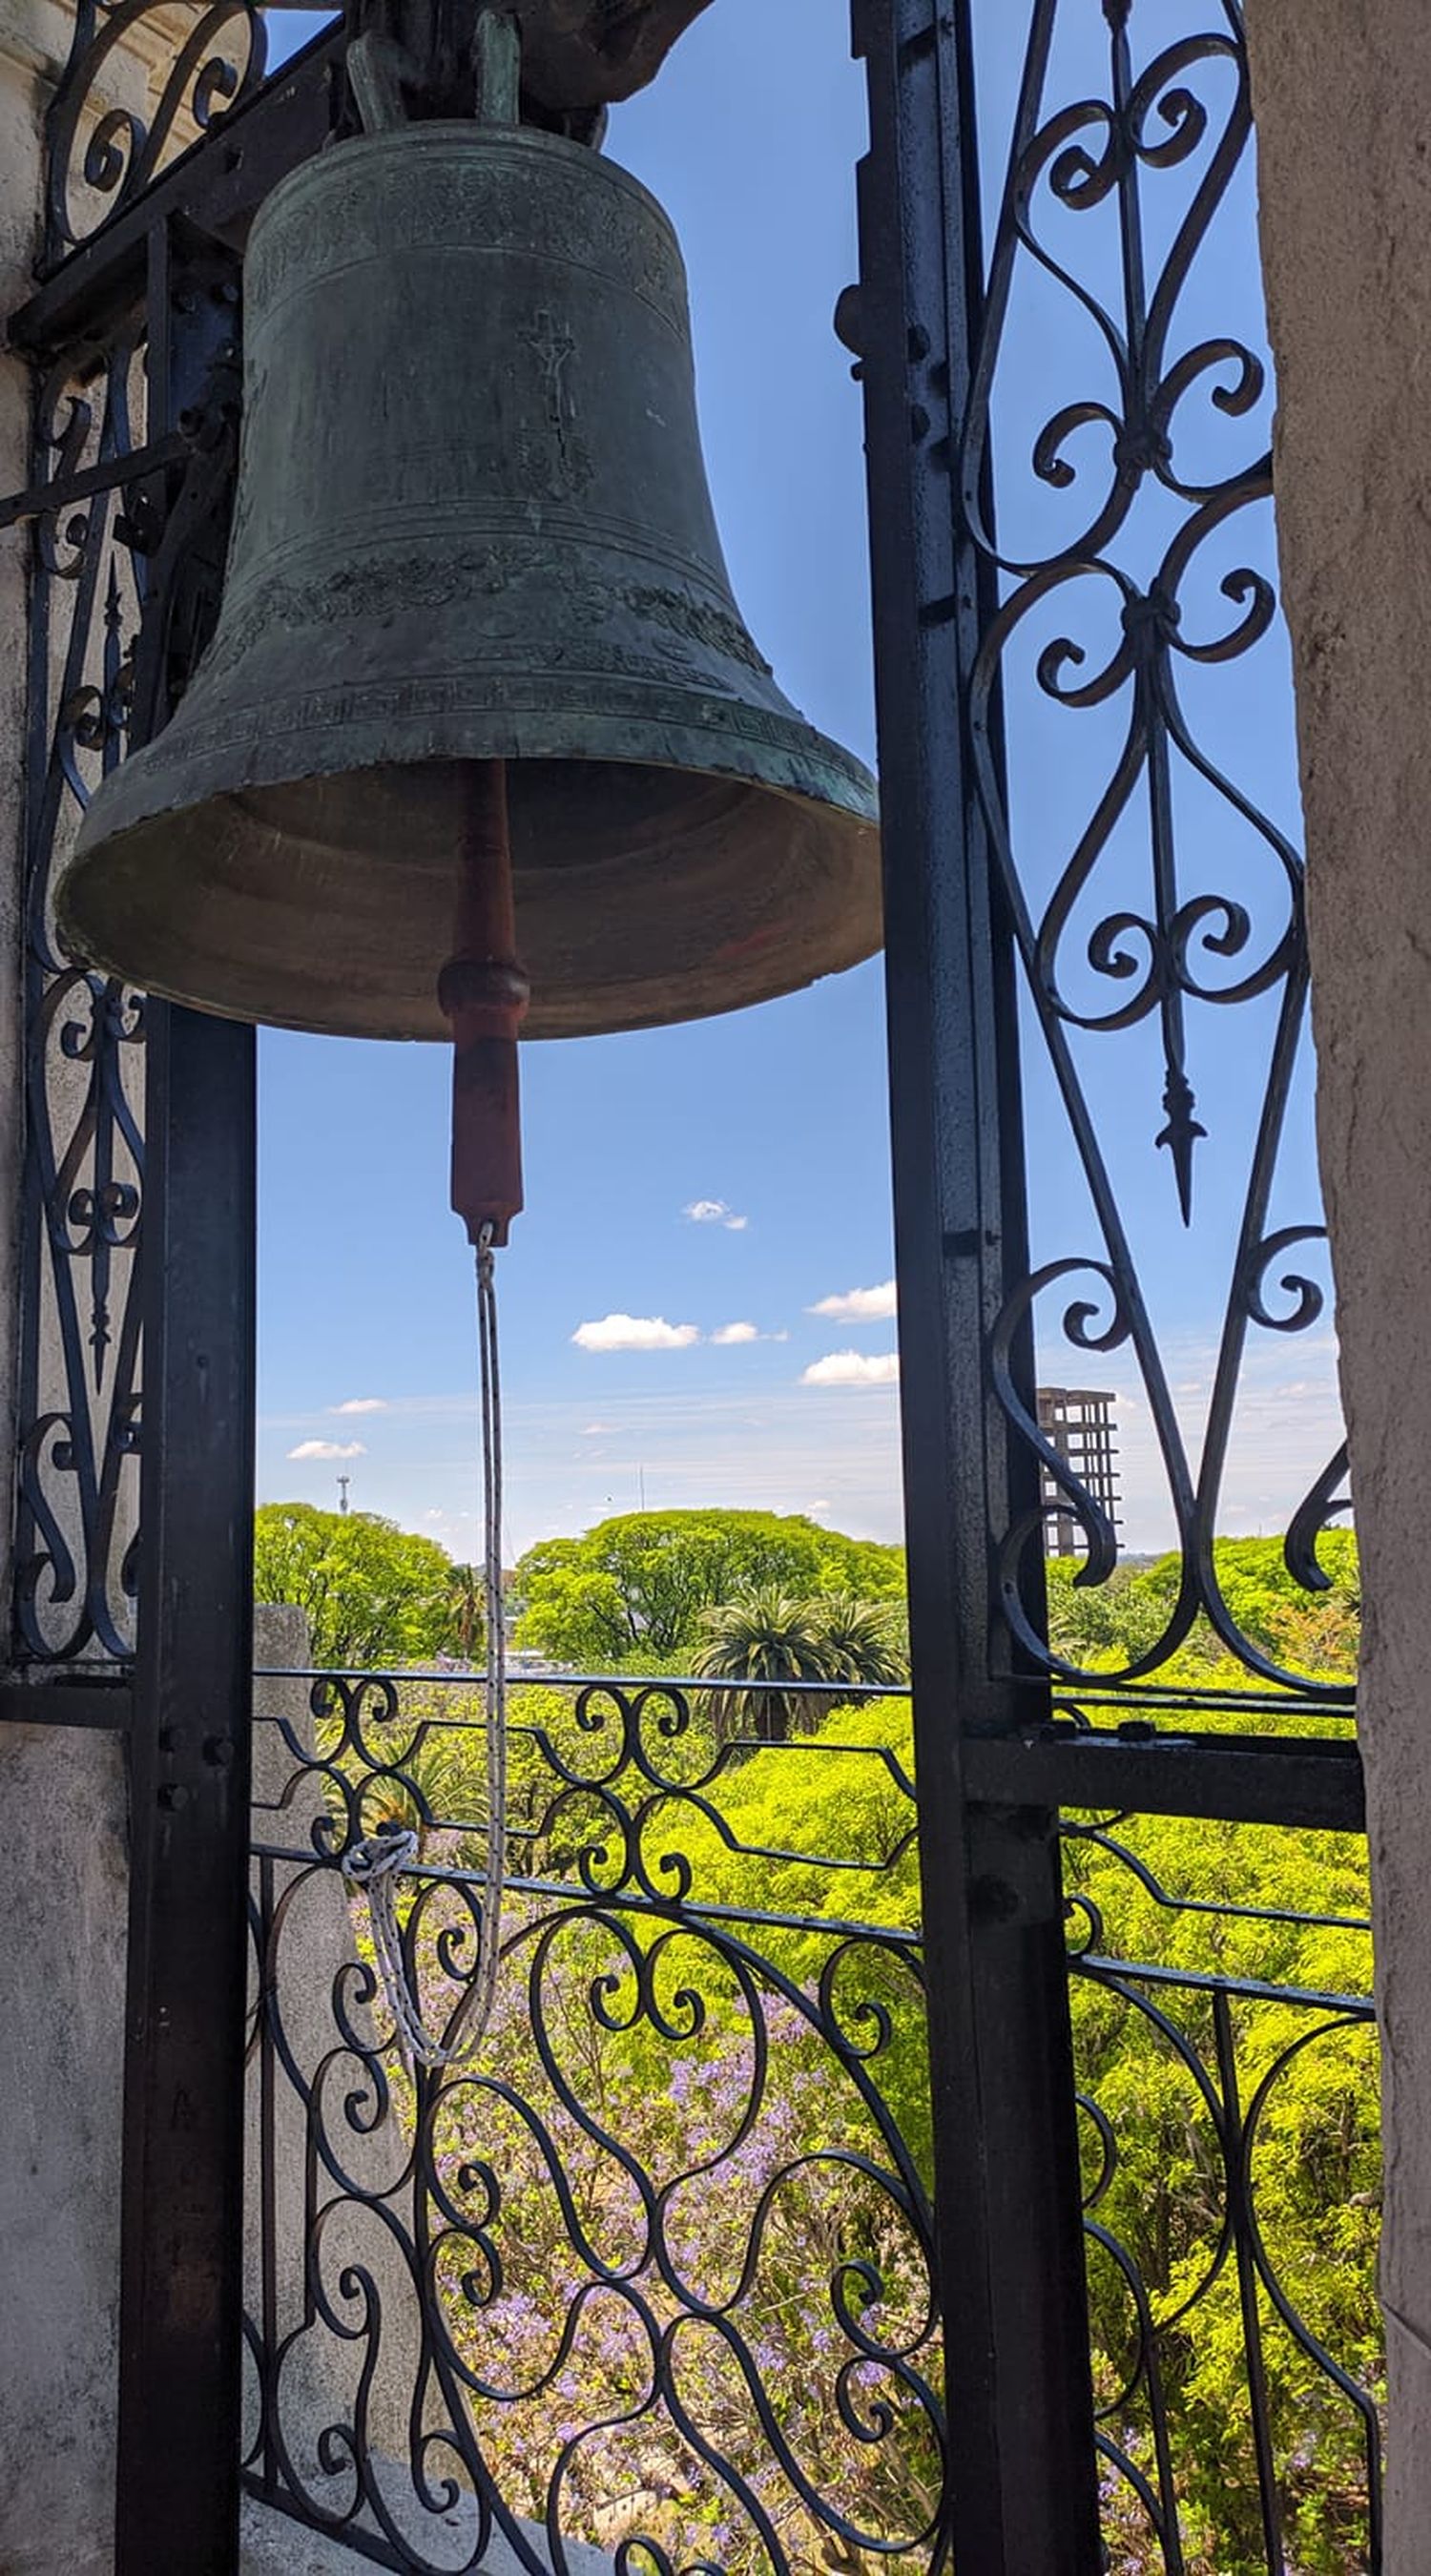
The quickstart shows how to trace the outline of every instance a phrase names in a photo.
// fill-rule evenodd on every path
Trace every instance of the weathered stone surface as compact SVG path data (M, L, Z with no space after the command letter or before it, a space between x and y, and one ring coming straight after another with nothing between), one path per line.
M249 2499L244 2506L242 2576L360 2576L373 2563L336 2540L302 2530L288 2518ZM567 2541L564 2546L564 2576L612 2576L613 2562L595 2549ZM476 2529L471 2501L466 2499L443 2524L444 2539L451 2541L453 2566L466 2564L463 2535ZM484 2560L483 2576L530 2576L524 2562L508 2544L496 2540ZM544 2569L551 2565L543 2537L536 2526L523 2522L521 2528ZM403 2480L398 2469L379 2466L391 2490L395 2506L400 2512ZM425 2534L425 2546L434 2546L431 2530Z
M0 1948L0 2028L6 2076L0 2087L0 2243L4 2248L4 2285L0 2303L0 2568L6 2576L106 2576L113 2509L114 2378L119 2246L119 2112L123 2046L127 1865L122 1754L115 1738L71 1729L0 1727L0 1799L7 1844L5 1919Z
M126 1872L122 1759L114 1740L69 1729L0 1727L0 1807L6 1833L6 1912L0 1942L0 2241L5 2253L0 2308L0 2570L11 2576L106 2576L112 2515L114 2346L118 2251L118 2114L123 2025ZM13 1105L19 1095L24 713L28 539L22 529L0 534L0 1096ZM7 312L26 290L37 237L40 200L40 133L48 67L67 34L56 12L18 0L0 0L0 304ZM13 1112L0 1120L0 1492L6 1499L0 1522L9 1546L17 1321L16 1258L21 1121ZM0 491L28 481L31 384L24 365L0 352Z
M121 1745L107 1734L49 1727L0 1727L0 1807L7 1831L6 1916L0 1947L0 2014L5 2074L0 2086L0 2238L6 2264L0 2310L0 2576L107 2576L111 2565L119 2250L120 2150L128 1874L125 1776ZM302 2154L290 2122L279 2138L280 2294L289 2321L302 2286ZM301 1613L260 1611L255 1626L259 1662L303 1663L308 1646ZM326 1939L352 1941L341 1889L325 1879ZM277 1766L272 1729L259 1728L258 1795L273 1795ZM331 1975L337 1967L310 1947L294 1964ZM307 1703L301 1684L283 1685L288 1707ZM332 2387L309 2393L309 2415L319 2407ZM297 2026L318 2010L299 1997ZM257 2251L250 2251L250 2296L257 2278ZM256 2211L255 2166L250 2169L250 2208Z
M1400 2576L1431 2570L1431 1888L1431 1732L1424 1559L1431 1470L1431 736L1427 715L1431 580L1431 17L1423 0L1347 8L1344 0L1254 0L1249 15L1261 159L1263 249L1281 393L1277 456L1282 565L1295 654L1307 834L1321 1156L1331 1224L1363 1579L1362 1737L1367 1766L1380 2010L1384 2037L1387 2171L1382 2291L1393 2316L1387 2567Z
M24 795L23 765L26 742L28 533L18 528L0 534L0 1097L14 1103L21 1095L21 1010ZM26 292L38 239L41 203L40 120L47 95L37 67L43 56L41 11L18 0L0 0L0 312L8 313ZM17 1275L19 1179L24 1127L18 1115L0 1117L0 1492L6 1499L0 1523L9 1541L18 1324ZM32 390L28 367L0 347L0 492L11 492L29 481Z

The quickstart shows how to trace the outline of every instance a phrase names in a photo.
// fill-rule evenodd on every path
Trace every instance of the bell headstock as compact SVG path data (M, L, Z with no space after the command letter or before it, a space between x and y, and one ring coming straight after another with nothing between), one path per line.
M385 60L404 97L384 119L458 117L481 111L482 62L502 35L519 45L522 120L599 146L609 106L627 98L654 80L675 42L709 4L709 0L495 0L349 0L348 31L358 48L363 79L371 87L371 65ZM370 101L364 98L364 121L371 127Z
M586 113L625 100L654 79L677 40L709 4L709 0L615 0L535 0L519 0L515 11L522 33L524 88L548 114Z

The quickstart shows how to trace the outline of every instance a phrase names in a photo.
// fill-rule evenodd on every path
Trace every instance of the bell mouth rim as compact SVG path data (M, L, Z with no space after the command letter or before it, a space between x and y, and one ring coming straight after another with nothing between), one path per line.
M755 867L756 902L748 934L653 967L633 929L629 973L622 939L608 935L590 967L548 963L550 908L572 898L585 871L594 917L620 924L631 909L651 921L663 899L682 907L690 861L678 839L668 860L655 845L625 854L517 868L518 940L533 979L533 1005L522 1035L534 1042L677 1025L783 998L871 958L882 945L880 838L872 780L849 755L828 747L864 781L870 809L814 786L749 768L643 753L594 765L690 779L739 791L753 821L766 820L765 866ZM261 812L264 793L430 764L408 760L336 761L265 780L252 775L188 794L144 799L146 810L119 817L113 794L169 742L168 730L107 780L93 801L55 887L59 935L76 959L159 997L239 1021L313 1034L441 1043L451 1035L435 1001L447 932L433 917L431 860L413 863L406 910L431 926L417 971L408 945L390 980L352 971L338 913L334 927L331 976L251 966L240 934L230 941L208 925L207 903L263 904L266 895L251 853L226 881L218 850L229 815L240 813L246 832L283 830ZM175 961L164 950L183 887L198 878L204 934ZM815 873L815 900L803 909L812 845L774 825L772 810L785 804L803 812L826 855ZM371 871L371 854L306 843L340 880L349 866ZM556 752L507 755L537 766L578 771L595 764ZM130 909L135 882L144 883L148 910Z
M234 755L249 752L243 787L264 789L392 767L421 767L454 761L587 762L671 770L717 781L730 779L843 815L879 831L881 818L877 779L858 757L794 713L783 715L712 696L697 697L636 683L602 692L608 702L585 707L581 747L574 742L571 699L553 682L548 706L535 686L524 691L522 704L493 684L474 686L466 702L430 716L421 704L384 724L359 702L365 692L337 686L325 696L346 706L336 715L316 692L303 702L300 721L276 733L272 705L249 704L250 724L221 731L203 722L198 683L166 727L103 780L82 817L63 880L102 843L188 810L234 787ZM171 794L150 797L149 781L180 761L184 771ZM635 723L650 726L644 744L623 748L622 734ZM362 752L343 736L376 725ZM389 683L375 683L365 696L371 701L390 694ZM772 755L790 774L772 772Z

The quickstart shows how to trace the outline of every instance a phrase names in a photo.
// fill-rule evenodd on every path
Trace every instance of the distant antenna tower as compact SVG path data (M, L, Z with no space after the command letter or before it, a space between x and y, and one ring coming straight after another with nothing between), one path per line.
M343 1473L336 1478L340 1491L340 1512L346 1515L349 1510L348 1494L351 1478L349 1474Z

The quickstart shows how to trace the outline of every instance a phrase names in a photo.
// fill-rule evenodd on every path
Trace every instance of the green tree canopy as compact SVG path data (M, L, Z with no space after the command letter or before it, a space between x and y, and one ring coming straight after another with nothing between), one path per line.
M901 1685L909 1680L909 1654L901 1605L887 1599L867 1600L841 1590L820 1596L812 1606L824 1647L831 1681L876 1687Z
M908 1666L900 1634L898 1607L888 1601L864 1602L848 1594L831 1592L798 1601L772 1584L750 1587L702 1613L700 1640L692 1656L693 1670L702 1677L735 1682L781 1683L787 1681L885 1686L907 1680ZM751 1707L720 1712L739 1731L751 1731L768 1740L781 1740L803 1723L816 1723L829 1712L829 1699L793 1690L764 1691Z
M719 1680L745 1682L830 1681L832 1677L830 1653L819 1622L818 1603L797 1601L771 1584L740 1591L730 1601L709 1608L702 1616L703 1635L691 1658L699 1675ZM762 1692L751 1707L719 1708L723 1732L751 1731L769 1740L782 1741L799 1722L806 1707L812 1722L825 1712L826 1703L793 1690L773 1689Z
M438 1543L372 1514L327 1511L300 1502L261 1505L255 1516L255 1599L295 1605L308 1616L313 1661L320 1667L382 1668L420 1663L442 1653L465 1651L463 1634L472 1635L472 1604L461 1574ZM473 1642L481 1649L480 1609Z
M715 1509L624 1515L605 1521L581 1538L547 1540L527 1552L516 1569L516 1587L525 1604L516 1642L571 1666L594 1670L641 1663L664 1665L693 1651L702 1634L702 1614L740 1594L767 1586L800 1599L826 1593L897 1602L903 1597L904 1570L901 1550L826 1530L806 1517Z
M1360 1624L1360 1577L1355 1532L1333 1528L1321 1534L1317 1553L1328 1584L1321 1592L1307 1592L1288 1573L1280 1539L1218 1539L1213 1547L1216 1576L1227 1608L1243 1635L1282 1668L1317 1678L1346 1679L1355 1673ZM1181 1558L1171 1553L1149 1564L1121 1565L1104 1585L1086 1586L1078 1581L1081 1559L1053 1559L1047 1567L1050 1631L1056 1650L1083 1668L1118 1670L1154 1650L1174 1610L1182 1574ZM1220 1666L1230 1651L1201 1616L1178 1653L1177 1673L1155 1672L1152 1679L1190 1679L1189 1662Z
M1077 2080L1107 2129L1085 2112L1082 2142L1095 2223L1134 2259L1155 2329L1181 2502L1187 2576L1252 2576L1266 2565L1237 2265L1228 2252L1225 2147L1213 2115L1222 2044L1236 2052L1244 2115L1267 2079L1250 2157L1263 2250L1309 2330L1374 2398L1385 2394L1375 2269L1380 2214L1375 2027L1339 2013L1336 1998L1365 1993L1370 1960L1366 1847L1360 1836L1145 1815L1108 1827L1086 1817L1063 1851L1073 1941L1133 1966L1072 1977ZM852 1920L904 1934L920 1928L910 1704L902 1698L834 1712L778 1756L755 1755L705 1793L720 1815L683 1818L680 1843L699 1903L765 1915L758 1946L792 1981L817 1994ZM1367 2489L1359 2418L1264 2302L1263 2361L1289 2556L1301 2576L1348 2576L1362 2568ZM866 1944L850 1992L889 2016L869 2070L927 2175L933 2146L922 2022L913 1982ZM1094 2382L1112 2430L1147 2464L1148 2440L1136 2389L1143 2330L1121 2264L1097 2232L1088 2241ZM1106 2533L1119 2574L1148 2566L1146 2521L1121 2487L1107 2504ZM1222 2039L1204 1984L1226 1980Z

